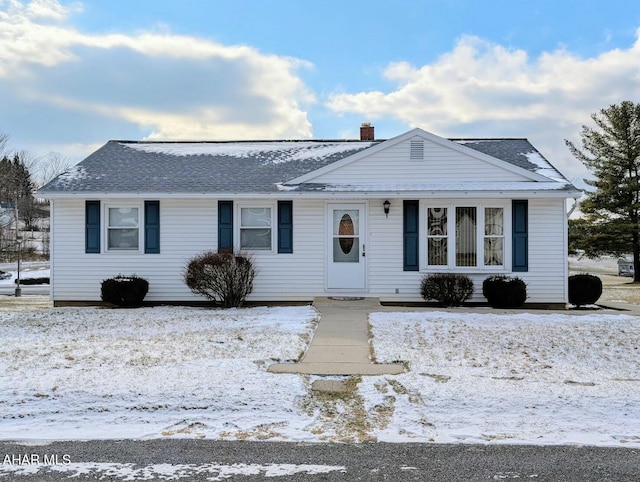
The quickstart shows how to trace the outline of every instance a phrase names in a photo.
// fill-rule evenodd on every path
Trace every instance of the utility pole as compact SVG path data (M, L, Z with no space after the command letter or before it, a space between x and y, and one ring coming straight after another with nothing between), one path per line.
M15 297L21 297L20 276L21 251L22 239L19 233L19 220L18 203L16 198L14 205L14 210L16 230L16 242L18 246L17 272L17 276L15 292Z

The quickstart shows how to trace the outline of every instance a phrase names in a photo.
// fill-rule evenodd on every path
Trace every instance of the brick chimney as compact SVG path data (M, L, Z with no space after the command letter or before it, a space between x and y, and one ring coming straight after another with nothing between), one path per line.
M367 122L368 123L362 123L360 129L360 140L363 141L372 141L375 139L374 132L374 126Z

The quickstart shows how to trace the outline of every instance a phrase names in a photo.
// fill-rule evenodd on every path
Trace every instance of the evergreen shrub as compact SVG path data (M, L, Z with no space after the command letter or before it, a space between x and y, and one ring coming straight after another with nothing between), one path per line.
M23 285L34 285L49 284L50 282L50 278L48 277L40 277L36 278L30 278L20 279L20 284ZM17 284L17 279L13 282Z
M491 306L495 308L516 308L522 306L527 298L526 285L520 278L501 275L496 275L489 277L483 281L482 291Z
M579 307L582 306L596 303L600 297L603 289L602 282L598 276L585 273L570 276L568 280L569 298L569 303Z
M448 273L437 273L426 275L422 278L420 288L420 293L423 299L427 300L435 300L445 307L452 306L459 306L473 295L474 288L473 281L467 275Z
M251 257L245 253L226 251L216 252L205 252L189 260L184 273L184 281L194 294L203 295L216 306L225 308L238 307L242 305L247 297L253 290L253 283L256 273L256 269Z
M101 299L106 302L122 307L140 307L149 289L149 284L146 279L133 275L129 276L120 275L102 281L101 288Z

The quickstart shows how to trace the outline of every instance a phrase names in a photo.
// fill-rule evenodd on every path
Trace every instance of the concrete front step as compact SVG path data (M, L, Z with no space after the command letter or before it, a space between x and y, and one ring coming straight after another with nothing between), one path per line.
M319 345L313 342L302 359L302 363L360 363L364 364L371 363L370 356L370 350L368 345Z
M306 363L274 364L269 366L268 371L272 373L287 373L298 374L321 375L360 375L365 376L388 375L397 375L405 372L405 367L401 364L384 364L362 363L346 363L342 362L332 363L321 363Z

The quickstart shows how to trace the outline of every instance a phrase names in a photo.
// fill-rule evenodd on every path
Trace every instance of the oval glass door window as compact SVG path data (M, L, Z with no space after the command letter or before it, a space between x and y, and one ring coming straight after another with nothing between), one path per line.
M333 251L334 262L359 262L359 255L358 216L357 211L334 211L334 228Z
M349 215L350 214L344 214L341 219L338 233L340 237L339 242L341 249L344 254L349 254L353 247L354 241L354 237L344 237L347 236L354 236L354 228L353 221Z

